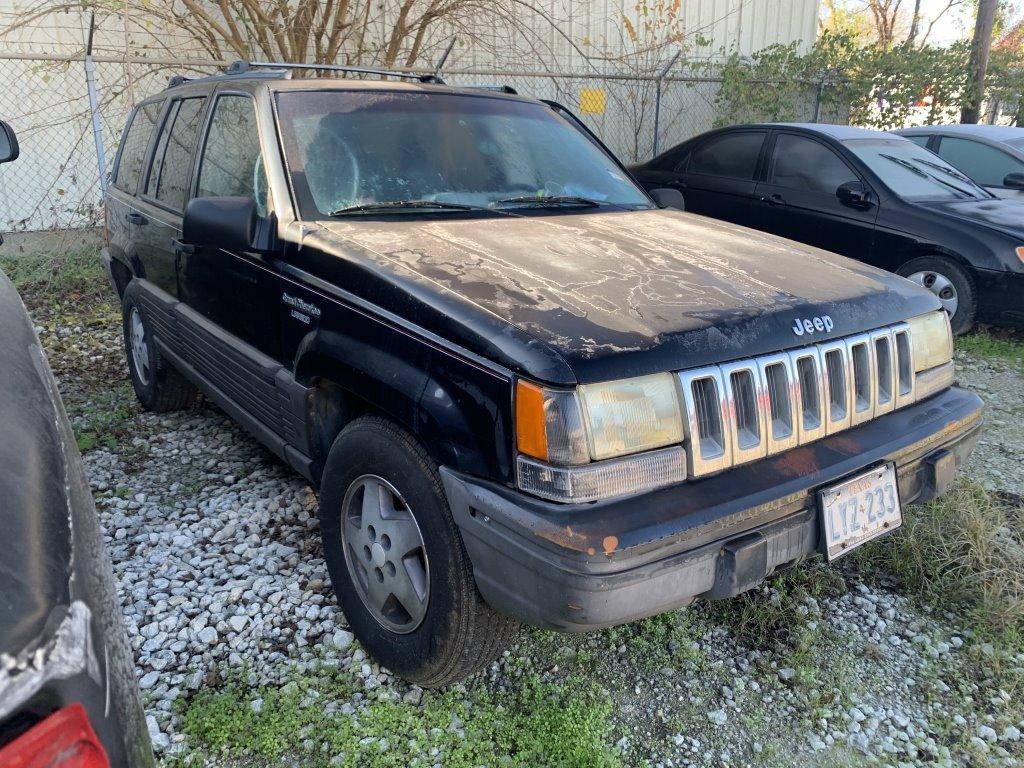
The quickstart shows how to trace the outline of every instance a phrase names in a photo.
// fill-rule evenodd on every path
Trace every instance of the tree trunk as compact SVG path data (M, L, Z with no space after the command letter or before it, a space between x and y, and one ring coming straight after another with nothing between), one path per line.
M969 69L971 77L971 85L962 109L960 122L966 124L978 123L980 116L980 106L984 96L986 76L993 29L998 0L979 0L978 11L972 44Z
M906 40L906 44L911 46L915 44L918 35L920 23L920 13L922 0L915 0L911 26Z

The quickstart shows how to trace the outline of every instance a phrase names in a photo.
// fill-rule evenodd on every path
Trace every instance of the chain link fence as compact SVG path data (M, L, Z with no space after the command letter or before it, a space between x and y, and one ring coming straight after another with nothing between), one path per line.
M134 103L164 88L170 75L202 76L223 71L224 62L189 60L120 59L98 56L93 63L95 103L90 99L85 59L0 52L0 118L8 121L18 133L23 154L18 162L0 166L0 230L8 232L55 231L65 233L69 243L101 223L100 152L109 164L113 161L122 129ZM457 86L510 86L522 95L555 101L571 109L626 163L642 161L688 138L722 124L762 119L767 116L725 109L719 96L722 80L713 76L670 73L663 77L585 72L444 71L445 82ZM762 83L787 95L783 119L810 122L847 122L850 113L832 96L830 83ZM98 117L98 130L94 130L93 109Z

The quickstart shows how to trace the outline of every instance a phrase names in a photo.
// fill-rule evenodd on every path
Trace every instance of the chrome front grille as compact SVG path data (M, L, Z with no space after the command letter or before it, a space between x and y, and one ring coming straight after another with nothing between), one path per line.
M914 402L915 379L909 325L901 323L875 331L775 354L677 373L684 399L689 475L701 476L778 453L842 431Z

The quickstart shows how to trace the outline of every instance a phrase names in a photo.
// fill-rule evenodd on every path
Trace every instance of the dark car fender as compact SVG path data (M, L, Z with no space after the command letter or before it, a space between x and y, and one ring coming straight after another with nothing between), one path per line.
M316 329L307 333L298 346L294 364L295 380L311 392L306 414L310 446L317 477L335 436L346 422L363 412L373 411L392 419L416 436L439 465L450 466L466 473L505 478L511 477L511 378L467 360L451 352L418 341L397 347L363 340L339 331Z

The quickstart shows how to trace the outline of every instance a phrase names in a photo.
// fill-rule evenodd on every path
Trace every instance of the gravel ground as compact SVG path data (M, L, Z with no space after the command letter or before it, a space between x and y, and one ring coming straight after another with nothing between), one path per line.
M610 702L608 738L623 765L960 765L1020 765L1024 759L1022 689L1006 689L1007 680L1024 683L1024 654L995 648L957 616L912 603L886 586L867 586L852 575L818 564L745 599L709 605L593 635L569 636L532 630L481 678L448 694L480 706L532 681L569 689L583 679ZM192 412L159 416L139 412L125 383L118 317L109 307L76 323L43 307L34 313L73 421L86 443L85 457L118 580L154 744L165 761L215 765L254 764L228 755L216 756L188 735L184 726L191 697L235 678L254 691L247 707L259 714L266 686L294 686L296 677L329 667L345 680L308 691L299 706L358 722L389 702L428 714L438 699L404 683L369 661L349 632L331 593L320 547L313 491L217 410L204 404ZM960 380L986 398L990 423L968 472L988 486L1019 493L1024 484L1023 372L1010 364L960 355ZM449 765L445 728L431 728L410 749L426 765ZM386 734L359 739L354 749L371 751L352 764L370 764L389 749ZM283 751L319 751L315 733L307 729ZM453 717L449 727L459 734L471 727L472 719ZM306 764L300 756L282 764Z

